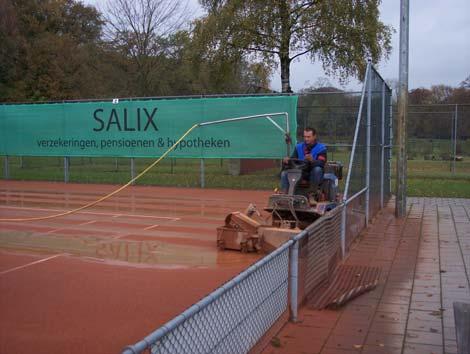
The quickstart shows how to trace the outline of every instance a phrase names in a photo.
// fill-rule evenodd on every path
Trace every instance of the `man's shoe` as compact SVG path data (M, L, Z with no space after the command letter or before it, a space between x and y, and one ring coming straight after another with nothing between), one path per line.
M311 206L315 206L317 204L317 200L315 199L315 195L314 193L310 193L308 197L308 201Z

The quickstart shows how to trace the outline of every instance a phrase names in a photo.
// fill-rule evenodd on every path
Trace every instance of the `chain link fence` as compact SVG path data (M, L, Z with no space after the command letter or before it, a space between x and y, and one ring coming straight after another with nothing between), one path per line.
M342 250L344 255L357 235L367 226L370 220L380 208L382 208L391 195L392 124L391 104L392 92L380 75L372 66L368 66L356 123L353 145L343 197L344 206L342 218Z
M468 176L470 172L470 104L429 104L425 105L410 105L408 113L408 154L409 176L413 178L430 178L434 174L436 178L449 177L455 178Z
M150 348L151 353L171 354L178 353L247 353L279 318L287 310L288 300L288 288L289 250L293 240L285 244L191 307L183 313L138 343L125 349L123 353L139 353Z
M273 325L282 320L282 315L289 311L291 320L296 320L298 308L309 294L331 279L339 262L348 250L349 246L390 197L391 117L391 91L373 67L369 63L361 96L343 94L337 97L354 101L360 107L355 112L347 110L349 115L355 114L355 125L345 118L344 145L330 145L344 148L345 154L351 154L342 203L319 219L293 238L177 317L136 344L125 348L124 353L129 354L149 350L153 353L248 353ZM334 109L322 109L314 103L318 96L308 96L301 100L299 107L299 131L306 126L315 125L323 131L322 136L327 143L330 138L341 139L338 128L329 129L330 125L321 126L315 120L328 115L332 117ZM341 117L345 117L344 105L336 109L342 110ZM336 126L343 124L337 118ZM348 134L353 137L349 142Z
M299 257L300 272L299 281L299 303L302 303L306 296L329 280L334 272L341 258L341 221L343 206L340 205L309 226L307 234L303 239L300 246Z

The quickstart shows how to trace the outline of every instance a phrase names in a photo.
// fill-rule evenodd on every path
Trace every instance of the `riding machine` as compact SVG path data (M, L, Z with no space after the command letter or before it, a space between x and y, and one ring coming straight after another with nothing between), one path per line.
M329 162L325 164L323 178L319 186L312 186L307 177L312 166L311 162L297 159L291 158L283 166L283 171L287 174L288 184L287 192L276 192L269 197L268 204L263 210L268 213L268 217L263 217L254 204L250 204L244 212L232 212L226 216L224 225L217 228L217 246L222 250L226 249L237 250L243 252L269 252L296 235L302 230L329 211L333 209L338 205L340 198L338 191L338 182L342 177L343 165L339 162Z

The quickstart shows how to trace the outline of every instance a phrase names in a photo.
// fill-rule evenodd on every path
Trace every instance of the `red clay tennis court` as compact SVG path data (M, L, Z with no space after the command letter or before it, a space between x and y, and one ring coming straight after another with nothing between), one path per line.
M190 189L134 186L90 209L66 216L53 219L27 222L0 222L0 353L84 353L117 353L127 344L134 343L237 274L262 256L227 251L219 252L216 248L216 227L223 224L224 216L231 211L244 209L250 201L262 208L270 192ZM114 190L116 186L86 184L68 184L44 182L1 181L0 186L0 218L21 218L45 216L72 209L88 203Z

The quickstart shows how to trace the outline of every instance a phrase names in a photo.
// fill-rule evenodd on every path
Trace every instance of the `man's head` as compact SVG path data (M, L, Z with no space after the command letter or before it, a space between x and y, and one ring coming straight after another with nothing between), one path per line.
M305 144L309 145L313 145L316 141L316 131L314 128L308 127L304 129L303 136Z

